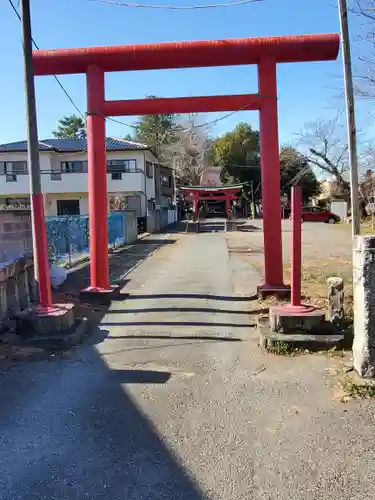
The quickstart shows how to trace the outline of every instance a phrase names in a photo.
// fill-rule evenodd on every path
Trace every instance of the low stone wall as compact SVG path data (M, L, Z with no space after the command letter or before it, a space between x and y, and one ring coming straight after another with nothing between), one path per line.
M10 210L5 211L0 211L0 262L11 262L32 250L32 241L31 218L30 211Z
M15 261L0 266L0 330L4 329L7 325L9 318L15 313L27 309L35 298L35 292L34 269L32 257L23 257Z

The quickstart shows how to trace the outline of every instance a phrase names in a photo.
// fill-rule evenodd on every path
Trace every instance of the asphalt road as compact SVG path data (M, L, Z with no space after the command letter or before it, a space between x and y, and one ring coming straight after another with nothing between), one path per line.
M122 300L115 303L91 338L91 342L62 357L57 356L47 361L16 365L0 377L0 472L0 499L5 500L69 500L98 499L123 500L196 499L229 500L282 500L373 499L375 492L375 434L374 405L368 401L341 403L336 395L331 369L337 366L338 360L321 355L289 357L265 356L257 345L258 340L252 325L256 303L251 299L260 278L243 257L229 253L225 233L195 235L170 235L169 241L132 272Z

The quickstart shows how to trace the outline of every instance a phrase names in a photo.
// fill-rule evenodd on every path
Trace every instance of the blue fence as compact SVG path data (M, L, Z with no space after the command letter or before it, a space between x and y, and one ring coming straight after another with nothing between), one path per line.
M90 241L89 232L89 220L88 216L61 216L57 217L46 217L46 228L49 256L50 260L61 265L67 264L71 265L89 255L89 245ZM108 215L108 242L110 248L122 245L125 241L125 223L123 214L114 212Z

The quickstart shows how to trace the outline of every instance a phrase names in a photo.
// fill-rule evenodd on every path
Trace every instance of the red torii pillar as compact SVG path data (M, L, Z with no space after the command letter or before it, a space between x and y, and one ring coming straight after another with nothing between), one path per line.
M267 294L268 285L272 292L279 287L284 288L283 281L282 248L281 214L280 201L280 167L278 133L276 63L273 58L262 58L258 65L258 82L259 92L263 97L260 113L260 153L262 188L263 221L264 241L265 279L264 290Z
M87 133L89 204L90 259L90 289L99 292L111 291L109 280L108 253L108 209L107 186L106 151L105 119L102 110L105 96L104 77L104 71L96 65L88 66L87 73Z
M260 110L260 149L262 176L262 189L264 224L265 284L260 288L265 292L282 292L286 288L283 283L281 228L279 157L278 140L276 67L278 63L332 60L337 58L339 47L339 37L335 34L264 38L164 43L113 47L98 47L82 49L61 49L53 51L34 51L33 58L35 75L52 75L86 73L88 109L87 115L89 178L89 193L91 280L89 291L106 293L111 291L108 275L108 251L105 122L105 116L134 116L148 114L231 111L242 110ZM240 65L258 64L259 92L253 95L211 96L142 100L105 101L104 73L108 71L127 71Z

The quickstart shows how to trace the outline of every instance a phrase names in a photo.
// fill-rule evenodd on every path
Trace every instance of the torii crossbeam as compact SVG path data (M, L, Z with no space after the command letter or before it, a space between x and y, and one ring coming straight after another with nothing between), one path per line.
M339 49L339 36L335 34L321 34L284 37L234 39L207 41L196 41L135 45L35 51L33 57L35 75L55 75L85 73L87 80L87 129L89 177L89 214L91 277L90 290L105 293L111 290L108 271L107 186L105 137L105 116L151 115L168 113L210 112L244 110L260 110L260 149L262 180L262 193L264 226L265 290L276 291L284 289L281 232L279 146L278 134L276 67L278 63L336 60ZM244 65L258 65L258 93L245 95L170 98L114 101L105 101L104 72Z

